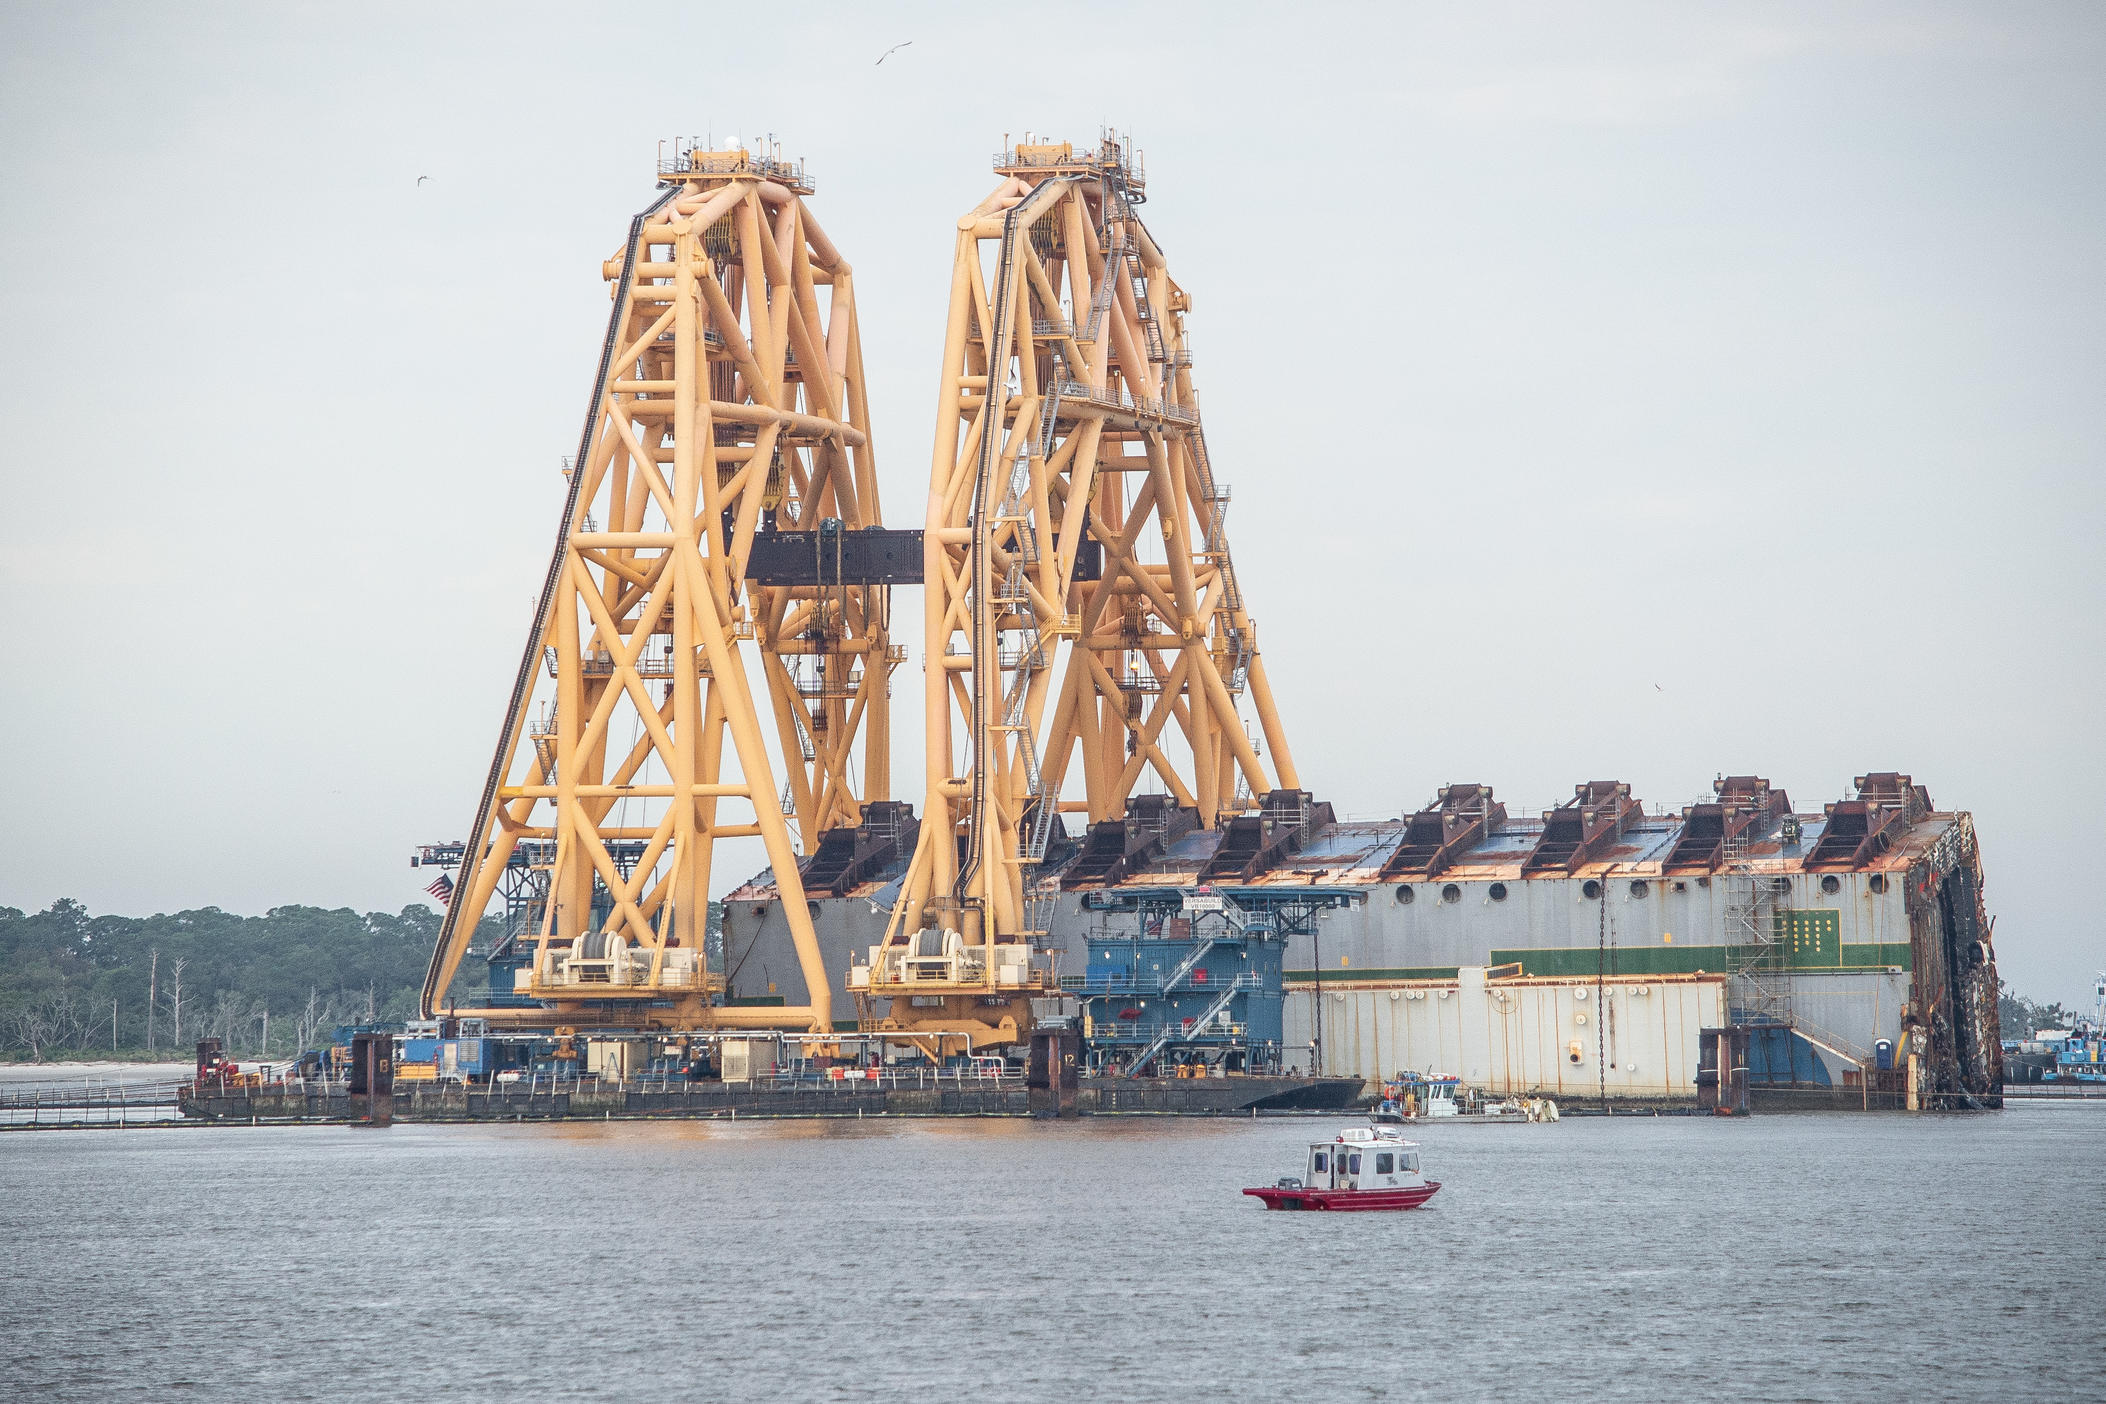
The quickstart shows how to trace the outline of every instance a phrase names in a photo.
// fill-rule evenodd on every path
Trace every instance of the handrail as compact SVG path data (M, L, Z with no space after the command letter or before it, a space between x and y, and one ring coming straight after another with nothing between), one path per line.
M1094 388L1082 382L1070 380L1057 385L1057 393L1064 399L1079 400L1128 413L1184 424L1198 424L1200 416L1195 409L1157 398Z
M791 162L754 154L742 148L721 152L691 147L678 150L670 157L661 156L657 163L657 173L662 177L685 176L752 176L764 179L773 179L801 190L810 189L803 158Z
M1846 1038L1809 1022L1794 1010L1787 1026L1810 1043L1864 1069L1874 1060L1871 1051L1859 1048Z

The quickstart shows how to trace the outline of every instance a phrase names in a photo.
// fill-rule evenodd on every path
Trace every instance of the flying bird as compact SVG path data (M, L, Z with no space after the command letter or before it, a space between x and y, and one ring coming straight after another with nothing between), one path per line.
M420 185L431 178L427 175L420 175L417 179L417 184Z
M887 49L873 65L880 65L894 52L911 45L912 41L904 41Z

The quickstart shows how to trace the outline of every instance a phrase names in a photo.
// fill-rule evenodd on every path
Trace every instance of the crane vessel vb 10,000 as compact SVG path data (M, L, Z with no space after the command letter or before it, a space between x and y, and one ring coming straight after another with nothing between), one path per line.
M809 850L825 829L858 823L864 804L889 792L888 674L900 657L886 632L892 557L918 578L918 532L882 532L850 267L810 214L804 167L765 152L681 147L659 165L660 193L604 268L614 303L558 539L469 840L436 858L459 869L421 997L426 1017L438 1013L484 910L501 890L509 900L503 946L533 952L508 1006L470 1010L502 1028L584 1024L670 1031L751 1027L833 1030L830 989L801 890L791 823ZM760 838L784 897L808 1006L730 1007L706 944L714 846L729 838ZM748 657L757 662L787 775L779 798ZM860 794L852 782L851 751L859 730L866 742Z
M1141 806L1157 826L1212 829L1248 809L1304 803L1227 545L1226 501L1205 449L1184 321L1191 303L1138 215L1145 184L1139 162L1114 134L1092 148L1028 141L996 156L1000 185L959 222L925 531L880 528L850 270L806 210L804 170L762 154L681 149L660 170L665 189L606 268L616 300L558 544L470 841L425 852L461 870L422 995L425 1015L437 1014L485 908L502 892L508 919L498 947L534 953L509 1007L475 1010L503 1027L586 1025L666 1032L767 1027L833 1033L832 990L806 900L804 873L863 819L913 822L889 799L887 678L901 655L886 635L890 584L925 583L926 806L881 937L846 973L859 1031L913 1038L931 1052L986 1049L1023 1038L1034 998L1055 992L1047 926L1061 813L1086 815L1090 850ZM706 942L712 847L719 839L761 837L808 1004L731 1006ZM780 808L746 659L757 655L789 775ZM848 763L858 733L866 752L860 794ZM1253 738L1237 712L1248 695L1263 737ZM1080 798L1063 798L1065 778L1080 768ZM811 859L793 853L791 820Z
M1054 988L1045 949L1055 881L1044 871L1059 812L1084 812L1093 826L1119 819L1145 776L1162 786L1161 812L1207 829L1297 782L1228 548L1223 521L1228 494L1211 471L1194 388L1184 319L1191 303L1135 209L1144 199L1144 171L1115 133L1092 149L1027 141L994 158L1001 184L959 222L924 541L926 817L882 940L850 973L850 988L866 1012L889 1000L888 1028L957 1035L973 1048L1016 1040L1031 1022L1030 1001ZM1236 707L1249 693L1273 768L1246 733ZM1063 779L1079 758L1084 796L1063 800Z

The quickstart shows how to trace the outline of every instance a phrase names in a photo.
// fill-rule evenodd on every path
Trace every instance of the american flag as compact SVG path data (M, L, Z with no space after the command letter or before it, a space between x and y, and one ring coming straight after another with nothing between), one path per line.
M442 873L433 883L429 884L425 890L433 895L443 905L448 904L454 887L454 883L450 876Z

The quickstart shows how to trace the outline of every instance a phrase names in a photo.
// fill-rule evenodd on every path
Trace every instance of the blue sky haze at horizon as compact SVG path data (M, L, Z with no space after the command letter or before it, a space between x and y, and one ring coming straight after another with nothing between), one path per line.
M2005 977L2030 997L2085 1002L2106 953L2098 890L2105 795L2106 541L2106 15L2083 5L1341 5L1083 6L1104 45L998 87L959 77L1018 39L998 9L805 5L783 20L782 67L699 9L634 19L551 6L82 6L0 9L0 412L8 429L0 535L0 711L11 738L0 903L33 908L70 895L102 913L306 903L392 909L424 898L410 846L465 833L538 585L608 306L598 267L649 192L660 137L775 133L815 174L814 209L854 266L888 518L919 524L955 217L984 196L1002 134L1135 131L1151 175L1146 217L1192 297L1196 369L1242 577L1306 784L1356 816L1415 809L1447 780L1482 780L1533 812L1590 778L1625 778L1650 807L1688 803L1720 772L1760 772L1815 809L1868 769L1903 769L1978 820ZM918 803L918 658L896 675L899 796Z

